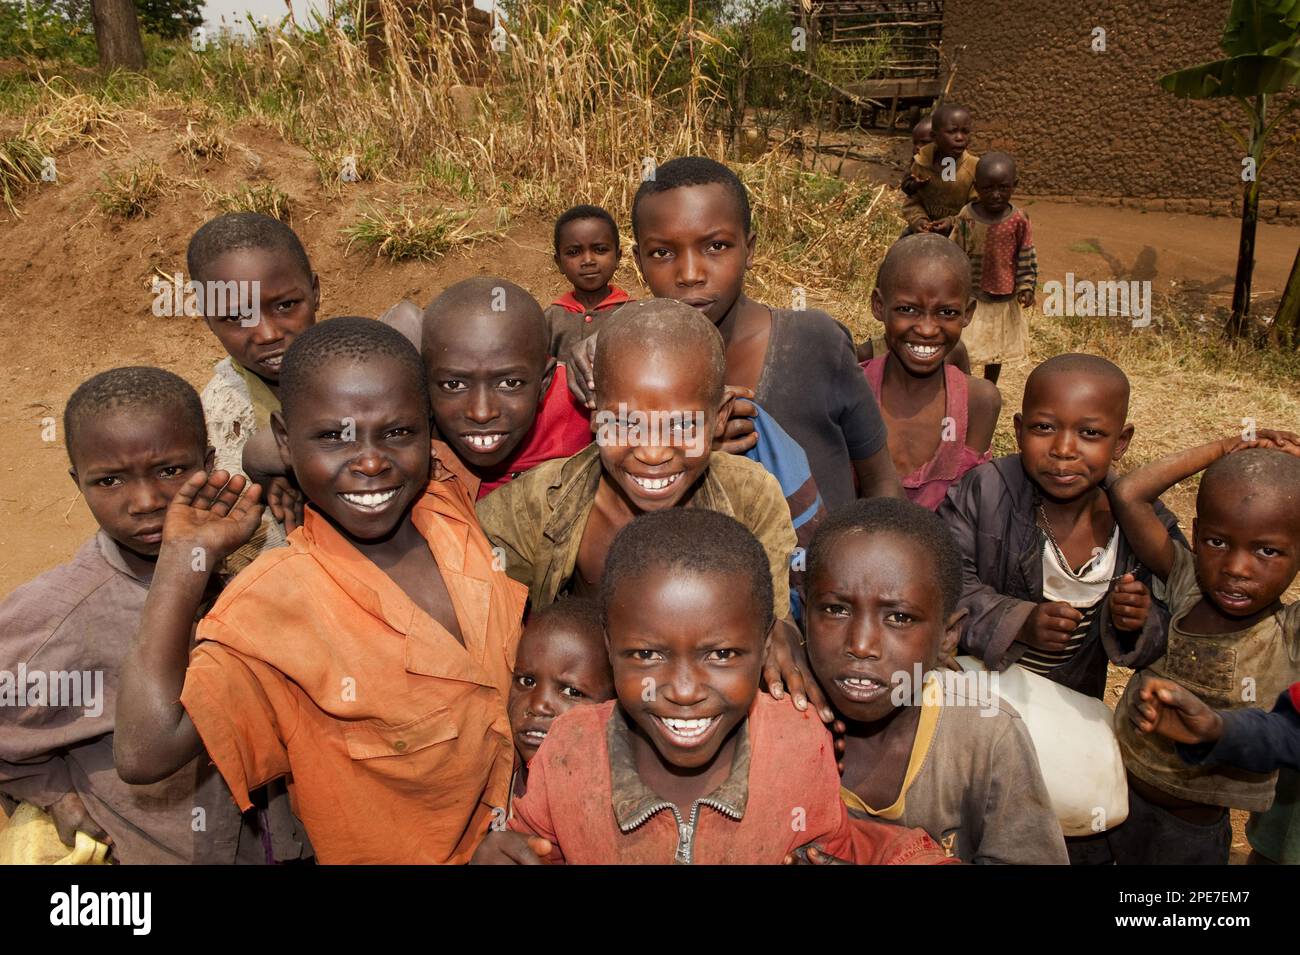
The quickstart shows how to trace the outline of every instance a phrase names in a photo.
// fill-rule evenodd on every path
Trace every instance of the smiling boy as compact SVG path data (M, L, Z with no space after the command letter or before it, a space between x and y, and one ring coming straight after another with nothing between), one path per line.
M948 488L974 467L990 460L990 446L1002 405L1001 395L993 383L973 378L947 360L960 341L974 311L969 264L961 250L938 235L905 236L890 247L880 268L871 301L873 316L884 324L887 353L862 365L887 426L889 452L909 499L934 511L943 500Z
M764 550L742 526L727 515L701 510L667 510L638 517L614 541L600 599L617 700L575 708L556 720L531 765L528 793L516 802L511 827L519 834L545 840L548 862L582 864L780 864L791 852L811 844L837 858L862 863L941 862L941 852L922 832L871 822L852 822L838 799L834 752L829 734L814 717L758 693L765 637L773 622L771 584ZM519 837L495 832L480 850L480 861L527 861L506 848Z
M434 299L425 310L421 336L421 349L430 391L431 407L437 432L479 480L477 496L481 498L542 462L575 454L592 442L588 413L568 392L566 370L548 351L546 321L537 303L527 291L501 277L485 276L457 282Z
M609 323L597 341L595 444L573 457L544 463L478 503L478 516L489 539L504 550L507 573L529 587L533 608L547 607L563 592L596 593L610 545L618 531L640 513L682 506L717 510L736 517L759 538L768 554L778 617L789 615L789 562L796 540L788 508L777 480L749 459L711 451L712 439L728 416L723 394L723 349L718 331L693 309L672 301L649 299L627 304ZM663 427L637 428L654 420Z
M305 331L287 351L281 389L282 412L273 419L277 443L310 502L303 525L285 547L264 555L232 584L198 627L196 647L190 652L190 620L209 567L257 521L256 488L240 499L245 480L219 473L191 478L168 511L158 569L123 682L126 726L116 741L117 768L125 780L148 781L206 749L243 809L250 787L288 775L290 794L322 863L433 863L466 861L507 797L514 754L505 703L524 600L523 590L496 571L453 456L438 443L431 462L428 391L419 354L399 332L371 319L338 318Z
M200 399L191 386L171 372L149 367L127 367L101 372L77 387L67 403L63 423L72 477L100 528L71 561L18 588L0 606L0 671L50 674L95 674L99 699L83 698L81 709L50 705L0 705L0 793L50 812L63 842L72 847L76 830L111 844L112 860L128 864L261 862L266 858L253 818L245 826L218 773L203 760L192 761L148 786L130 785L118 777L113 764L114 729L121 717L118 675L140 621L162 541L165 509L186 481L212 464ZM202 810L206 826L194 829L195 810Z

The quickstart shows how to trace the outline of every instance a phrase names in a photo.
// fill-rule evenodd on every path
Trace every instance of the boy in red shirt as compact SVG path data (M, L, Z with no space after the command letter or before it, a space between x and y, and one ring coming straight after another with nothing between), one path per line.
M944 862L942 850L921 831L850 817L838 797L839 783L832 738L815 716L758 692L765 638L774 621L771 578L763 547L739 522L716 511L675 508L641 515L619 534L609 552L600 598L617 700L574 708L555 720L531 765L528 791L514 805L513 834L490 833L475 861L528 861L531 850L544 850L548 862L586 864L779 864L810 845L831 857L863 864Z

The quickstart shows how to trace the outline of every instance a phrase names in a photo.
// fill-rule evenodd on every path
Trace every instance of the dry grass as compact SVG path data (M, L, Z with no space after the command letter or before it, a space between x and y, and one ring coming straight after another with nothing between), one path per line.
M16 137L0 143L0 193L8 210L16 216L21 215L16 208L15 199L28 188L40 182L45 158L43 150L29 138Z
M221 131L215 128L204 126L196 127L194 121L189 121L183 134L176 138L176 149L188 162L197 163L211 161L223 162L230 148L227 136Z
M103 174L103 186L91 194L104 214L110 218L133 219L148 216L161 198L174 192L176 181L165 172L160 164L151 160L142 160L128 170L114 169Z
M415 260L434 260L453 248L468 245L484 237L487 233L469 229L467 214L438 207L424 212L405 203L373 203L362 215L359 221L343 230L350 251L354 243L373 248L377 256L384 256L396 261Z
M242 212L255 212L277 219L287 224L291 223L291 200L288 194L270 182L259 186L245 185L231 192L220 192L210 193L205 197L208 204L218 207L223 213Z

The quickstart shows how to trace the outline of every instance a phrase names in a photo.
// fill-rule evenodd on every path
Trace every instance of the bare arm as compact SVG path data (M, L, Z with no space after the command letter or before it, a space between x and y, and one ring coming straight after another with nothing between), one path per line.
M888 445L883 442L881 448L870 457L852 461L857 477L859 488L858 494L859 498L885 497L904 498L905 494L888 451Z
M1111 486L1109 496L1115 516L1136 557L1162 580L1166 580L1173 566L1175 545L1154 507L1156 501L1169 488L1199 472L1237 447L1253 446L1254 442L1243 442L1237 435L1169 455L1136 470L1125 476Z
M986 380L972 378L969 383L967 446L982 454L990 449L1002 407L1002 397L996 386Z
M115 762L121 779L134 785L155 782L178 770L203 750L199 736L180 700L190 653L193 623L213 569L252 535L261 517L260 487L253 484L245 494L246 479L221 471L191 476L168 507L160 552L137 635L122 667L114 741Z

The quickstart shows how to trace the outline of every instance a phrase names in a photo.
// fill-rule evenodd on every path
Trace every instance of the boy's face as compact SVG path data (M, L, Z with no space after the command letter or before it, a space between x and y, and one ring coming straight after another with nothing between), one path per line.
M915 665L919 663L923 674L934 668L939 652L951 653L957 644L964 610L944 615L942 590L936 576L935 562L918 541L892 532L850 532L840 537L807 585L807 648L812 668L835 710L850 721L870 723L886 718L896 710L891 688L908 680L905 700L911 701Z
M888 288L883 289L878 285L872 296L872 314L884 324L887 344L894 356L910 374L927 376L941 370L945 356L958 344L963 329L972 319L976 301L970 294L970 277L959 273L941 261L917 257L896 275Z
M924 146L933 141L932 125L929 121L916 124L912 131L912 141L913 153L917 152Z
M961 110L957 111L946 111L941 122L935 122L932 126L932 134L938 152L943 155L956 157L964 153L969 143L971 132L971 118L968 112Z
M132 408L108 412L82 420L76 436L74 459L70 471L98 524L115 541L128 550L145 557L155 557L159 551L166 508L185 481L197 471L211 469L214 452L194 432L187 420L178 414Z
M587 218L570 221L560 230L560 241L554 257L556 264L575 289L591 293L605 288L613 277L619 262L617 238L607 221L599 218Z
M1123 457L1133 433L1133 427L1124 422L1125 406L1123 396L1114 385L1096 376L1073 371L1034 377L1026 387L1021 413L1014 416L1014 426L1023 466L1030 477L1045 495L1058 502L1073 501L1100 485L1112 464Z
M215 259L200 280L204 282L259 282L260 321L245 328L236 309L227 307L224 314L205 314L205 321L230 356L237 362L272 385L278 385L281 363L285 352L295 336L314 324L319 301L319 284L316 275L306 275L290 253L282 249L245 248L233 250Z
M759 610L753 606L750 582L739 574L685 573L653 566L619 583L607 611L607 638L616 694L622 708L654 750L663 766L691 770L708 767L725 741L746 716L758 690L765 639Z
M655 352L610 354L605 361L592 420L604 473L635 511L662 510L679 504L707 469L713 438L725 422L726 411L713 396L709 357L686 349L666 349Z
M365 361L333 360L322 366L296 397L288 422L277 412L272 417L272 425L284 464L291 468L307 500L353 541L372 542L389 536L427 485L430 465L430 431L428 410L408 371L392 357L376 356Z
M424 359L433 416L439 435L470 468L489 470L507 459L519 446L532 427L541 402L551 384L556 362L548 354L544 337L531 325L536 318L518 310L501 312L483 309L425 324Z
M991 171L977 172L975 180L975 188L978 194L981 206L989 213L998 214L1006 210L1017 185L1016 175L1013 169L1005 166L999 167L995 166Z
M535 755L555 718L577 705L607 701L614 695L608 656L602 634L583 632L569 621L543 622L527 627L519 645L507 705L515 746L525 763Z
M739 206L733 194L723 184L711 183L672 189L643 197L638 210L638 232L633 254L642 275L655 297L676 299L699 309L715 324L723 319L743 292L745 271L752 265L755 234L745 233Z
M1293 506L1287 506L1284 494L1267 488L1246 488L1235 482L1220 482L1200 493L1192 532L1198 583L1204 595L1228 617L1248 617L1267 610L1283 595L1300 569L1300 516Z

